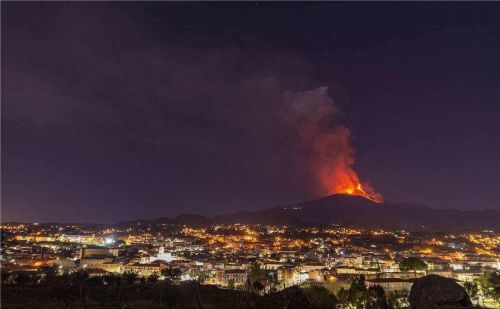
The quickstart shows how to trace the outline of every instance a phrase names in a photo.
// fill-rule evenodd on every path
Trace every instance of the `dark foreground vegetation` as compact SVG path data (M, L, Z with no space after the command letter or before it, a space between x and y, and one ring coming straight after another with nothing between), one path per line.
M339 304L337 297L324 288L314 286L302 288L293 287L263 296L255 292L224 289L220 289L215 286L200 285L194 282L178 285L174 285L167 282L147 282L130 284L125 282L110 285L94 284L86 282L79 284L71 284L56 281L46 285L41 284L37 285L2 285L2 308L222 308L336 308ZM362 291L351 291L351 295L346 295L345 301L361 302ZM373 303L369 308L381 308L377 304ZM384 297L381 303L387 304Z
M196 285L197 284L174 285L159 283L149 284L119 285L113 286L97 285L74 286L70 285L34 286L2 286L2 308L199 308L202 303L204 308L236 308L244 301L245 295L241 292L230 290L223 290L216 287Z
M169 280L159 281L157 277L141 278L131 273L120 275L108 275L101 277L90 277L84 272L77 272L60 276L52 276L49 271L42 277L17 274L15 280L3 281L1 288L1 308L169 308L194 308L199 309L218 308L260 308L317 309L336 308L383 309L414 308L441 308L434 305L444 303L455 306L445 308L472 308L470 293L450 279L434 275L423 277L415 283L410 294L410 304L406 295L386 295L384 289L379 286L366 287L363 275L352 279L349 287L340 289L335 295L323 287L313 286L293 287L263 295L250 285L244 290L222 289L215 286L201 285L196 282L173 284Z

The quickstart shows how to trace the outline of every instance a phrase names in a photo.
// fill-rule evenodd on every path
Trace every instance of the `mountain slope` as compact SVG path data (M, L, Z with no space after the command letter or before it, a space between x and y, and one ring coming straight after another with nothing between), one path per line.
M252 223L274 223L312 225L323 225L336 224L348 226L374 228L422 228L442 230L498 229L500 225L500 213L496 211L463 211L451 209L434 209L428 206L408 203L387 202L382 204L375 203L362 197L336 194L320 199L298 204L255 212L245 218L239 218L233 215L226 217L224 221L242 221ZM214 217L215 220L220 220L220 217Z
M211 217L206 217L199 215L181 215L175 218L163 218L147 222L195 225L199 226L217 223L237 223L260 224L325 226L335 224L347 226L366 228L393 228L443 230L453 230L460 231L490 229L497 230L500 225L500 212L491 210L477 211L464 211L452 209L434 209L428 206L409 203L386 202L378 204L362 197L348 195L336 194L319 199L302 203L252 212L242 212Z

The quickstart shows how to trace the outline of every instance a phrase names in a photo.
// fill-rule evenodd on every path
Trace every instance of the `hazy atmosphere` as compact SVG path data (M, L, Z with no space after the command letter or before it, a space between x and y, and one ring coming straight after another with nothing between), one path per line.
M116 222L125 219L171 216L186 212L212 215L246 210L250 211L305 201L335 193L357 193L373 200L404 201L426 204L436 208L481 209L500 209L500 18L500 7L493 3L441 3L428 10L429 3L338 4L262 3L205 4L185 3L11 3L2 3L2 221Z

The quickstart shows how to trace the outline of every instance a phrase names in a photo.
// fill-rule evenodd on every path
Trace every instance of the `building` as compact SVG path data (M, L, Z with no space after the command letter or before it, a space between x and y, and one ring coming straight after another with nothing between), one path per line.
M263 269L270 270L276 270L281 267L282 267L284 263L279 261L275 261L267 260L263 262L262 267Z
M86 269L86 271L90 278L91 277L101 277L105 276L109 274L109 272L105 270L97 268L92 268L90 269Z
M84 258L80 259L80 267L91 269L89 268L102 268L101 265L109 263L113 263L114 259L113 257L100 256L102 257L88 258Z
M167 267L166 266L165 264L157 261L157 262L143 264L139 263L136 263L128 264L123 267L125 273L126 272L131 272L135 273L140 276L145 277L152 275L152 274L161 275L161 270Z
M119 248L96 247L95 247L90 247L86 248L80 248L80 253L79 257L80 259L89 257L102 256L109 256L118 257L120 252Z
M230 270L217 271L216 274L216 282L219 284L226 286L230 285L231 283L235 285L236 286L240 285L244 285L246 282L248 277L248 273L246 270L240 269L232 269Z
M145 262L147 263L151 263L157 261L163 261L169 263L173 261L173 257L171 252L165 252L165 249L162 245L159 249L158 253L156 256L152 256L146 257Z
M391 278L378 278L374 279L370 279L365 281L367 287L370 287L378 285L384 288L386 294L393 292L404 292L404 291L409 293L411 287L416 279L411 279Z
M317 262L305 262L300 265L300 269L304 271L321 270L326 268L325 264Z

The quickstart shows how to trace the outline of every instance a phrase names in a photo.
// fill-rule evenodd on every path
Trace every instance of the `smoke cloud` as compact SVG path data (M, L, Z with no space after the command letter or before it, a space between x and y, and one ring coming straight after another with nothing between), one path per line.
M351 132L347 127L340 125L335 125L335 118L337 111L333 99L329 96L327 87L320 87L314 90L297 92L285 92L284 97L284 109L283 119L296 130L297 138L297 163L299 167L305 168L310 172L302 173L312 178L307 181L310 192L317 196L324 196L336 193L343 193L360 195L378 202L382 202L382 196L374 191L368 183L362 183L353 168L355 152L350 142L351 138Z

